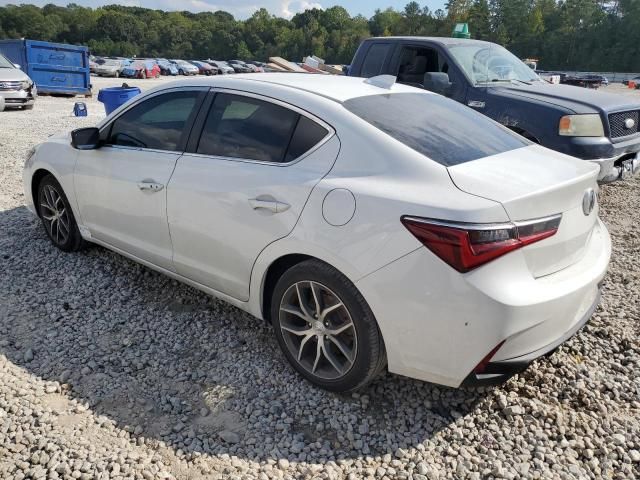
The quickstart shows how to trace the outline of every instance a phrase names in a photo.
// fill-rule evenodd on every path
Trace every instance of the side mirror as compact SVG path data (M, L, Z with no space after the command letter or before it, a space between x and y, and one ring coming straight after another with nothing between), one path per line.
M424 76L423 84L425 89L443 95L448 96L451 92L451 88L452 84L447 73L439 72L426 72Z
M21 65L16 63L13 64L15 68L20 69L21 69Z
M82 128L71 131L71 143L74 148L80 150L90 150L99 148L100 144L100 133L98 128L94 127L89 127L87 128Z

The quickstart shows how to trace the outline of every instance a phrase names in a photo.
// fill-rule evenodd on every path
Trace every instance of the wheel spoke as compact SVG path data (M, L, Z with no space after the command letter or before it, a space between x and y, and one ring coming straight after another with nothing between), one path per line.
M319 318L321 313L321 309L319 300L316 289L317 284L316 286L315 282L309 282L311 290L315 305L315 317L313 318Z
M308 341L314 336L312 335L308 335L303 338L300 344L299 349L297 360L300 361L302 357L303 350Z
M315 373L316 370L322 353L322 345L320 340L318 340L316 350L316 356L313 365L312 369L312 373Z
M41 207L43 207L47 209L51 212L55 213L55 209L51 208L48 204L42 203L41 202Z
M56 242L59 243L59 237L60 229L59 225L60 223L58 219L55 223L56 225Z
M43 194L45 198L45 200L50 210L55 212L56 210L54 206L50 197L50 194L48 186L43 189Z
M325 357L337 372L341 374L343 369L341 368L339 363L331 351L327 348L325 344L326 340L323 338L318 341L322 342L322 351Z
M295 335L300 336L307 335L310 331L310 329L301 327L298 327L286 325L281 324L280 326L282 330L286 331Z
M297 295L299 304L299 306L301 310L307 318L312 318L312 316L309 312L306 305L300 290L299 284L296 284L295 288L296 288Z
M54 215L46 216L48 215L42 214L41 213L42 218L50 222L54 220Z
M287 305L288 306L281 307L281 309L280 310L285 312L296 316L306 321L309 321L309 319L301 310L297 309L293 306Z
M342 333L353 326L352 322L349 321L348 323L337 328L333 329L327 329L327 333L334 336L338 335Z
M324 321L329 314L344 306L342 302L338 302L337 304L330 307L325 308L321 313L320 316L320 321Z
M344 343L333 335L327 335L328 339L339 349L343 356L347 359L350 364L353 363L353 359L351 357L351 353Z
M68 220L65 215L59 217L59 221L64 230L68 235L69 232L69 227Z

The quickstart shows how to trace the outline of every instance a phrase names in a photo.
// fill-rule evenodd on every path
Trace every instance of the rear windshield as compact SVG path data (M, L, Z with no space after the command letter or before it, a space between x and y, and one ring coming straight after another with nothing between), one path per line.
M343 104L348 110L402 143L445 166L453 166L480 158L505 152L529 145L528 141L468 107L439 95L417 92L415 93L399 93L358 97L348 100Z

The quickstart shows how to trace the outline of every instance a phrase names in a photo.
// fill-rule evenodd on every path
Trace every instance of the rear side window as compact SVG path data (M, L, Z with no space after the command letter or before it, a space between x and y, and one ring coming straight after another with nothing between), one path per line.
M155 96L140 103L123 114L113 122L107 144L114 145L163 150L178 151L186 133L185 129L195 108L200 92L196 91L184 91L182 92L173 92Z
M417 92L364 96L348 100L343 104L348 110L402 143L435 161L445 166L452 166L480 158L505 152L529 145L528 141L498 124L481 114L463 105L439 95Z
M288 148L285 160L287 162L291 161L299 157L308 151L321 141L329 132L323 127L312 120L304 116L300 116L300 117Z
M223 93L218 93L206 120L197 150L199 154L279 163L292 161L311 149L327 135L328 131L313 121L288 108L255 98Z
M381 71L388 52L392 45L388 43L374 43L369 49L364 60L360 76L368 78L379 75Z

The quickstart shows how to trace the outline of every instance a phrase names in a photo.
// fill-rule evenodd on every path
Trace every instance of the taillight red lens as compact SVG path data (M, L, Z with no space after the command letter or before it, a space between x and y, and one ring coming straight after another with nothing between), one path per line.
M422 243L441 259L461 273L465 273L505 254L529 244L548 238L556 233L562 216L558 215L549 218L516 224L482 225L459 224L415 217L402 217L401 221L408 230Z

